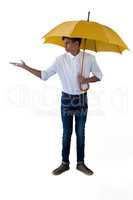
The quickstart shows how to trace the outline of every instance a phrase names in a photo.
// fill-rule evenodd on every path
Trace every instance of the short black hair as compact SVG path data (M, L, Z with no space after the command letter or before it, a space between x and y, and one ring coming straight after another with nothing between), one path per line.
M62 39L63 40L66 38L71 39L73 43L77 41L79 42L79 47L81 43L81 40L83 39L79 38L72 38L65 36L63 36Z

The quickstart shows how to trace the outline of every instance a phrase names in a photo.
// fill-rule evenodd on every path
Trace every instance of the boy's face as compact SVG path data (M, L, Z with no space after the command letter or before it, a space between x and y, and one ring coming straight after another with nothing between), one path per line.
M78 41L73 42L72 40L68 38L64 38L64 46L66 51L71 53L75 53L74 52L79 50L79 45Z

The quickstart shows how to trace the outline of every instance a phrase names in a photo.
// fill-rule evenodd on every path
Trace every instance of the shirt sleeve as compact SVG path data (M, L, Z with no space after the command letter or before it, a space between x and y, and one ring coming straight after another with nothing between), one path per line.
M95 58L95 56L93 56L91 66L91 70L92 74L96 76L97 78L101 80L103 75L102 74L101 70L100 69Z
M57 68L58 62L57 64L57 59L56 59L51 66L46 69L47 70L42 70L41 73L41 79L43 80L47 80L52 76L57 73Z

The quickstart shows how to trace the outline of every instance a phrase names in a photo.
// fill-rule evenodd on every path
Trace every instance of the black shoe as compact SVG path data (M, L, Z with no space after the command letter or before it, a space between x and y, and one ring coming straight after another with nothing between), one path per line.
M78 164L77 162L77 166L76 169L86 174L87 175L93 175L93 171L88 168L84 163L85 162L79 162Z
M62 164L56 169L51 173L54 175L59 175L68 170L69 170L69 163L66 163L62 162Z

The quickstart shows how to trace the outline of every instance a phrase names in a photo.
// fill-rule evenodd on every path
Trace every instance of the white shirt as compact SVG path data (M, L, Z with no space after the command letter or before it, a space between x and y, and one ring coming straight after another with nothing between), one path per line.
M41 78L42 80L46 80L56 73L58 74L62 84L62 90L66 93L74 95L78 95L84 92L80 90L78 81L77 77L81 72L81 64L83 53L81 50L76 56L74 56L71 54L70 53L66 53L57 57L53 64L48 68L45 70L41 71ZM85 78L89 78L91 71L93 75L94 75L101 80L102 78L102 73L96 61L95 56L86 52L85 53L84 57L83 74L82 74ZM82 84L83 87L84 85L86 89L86 85L87 84Z

